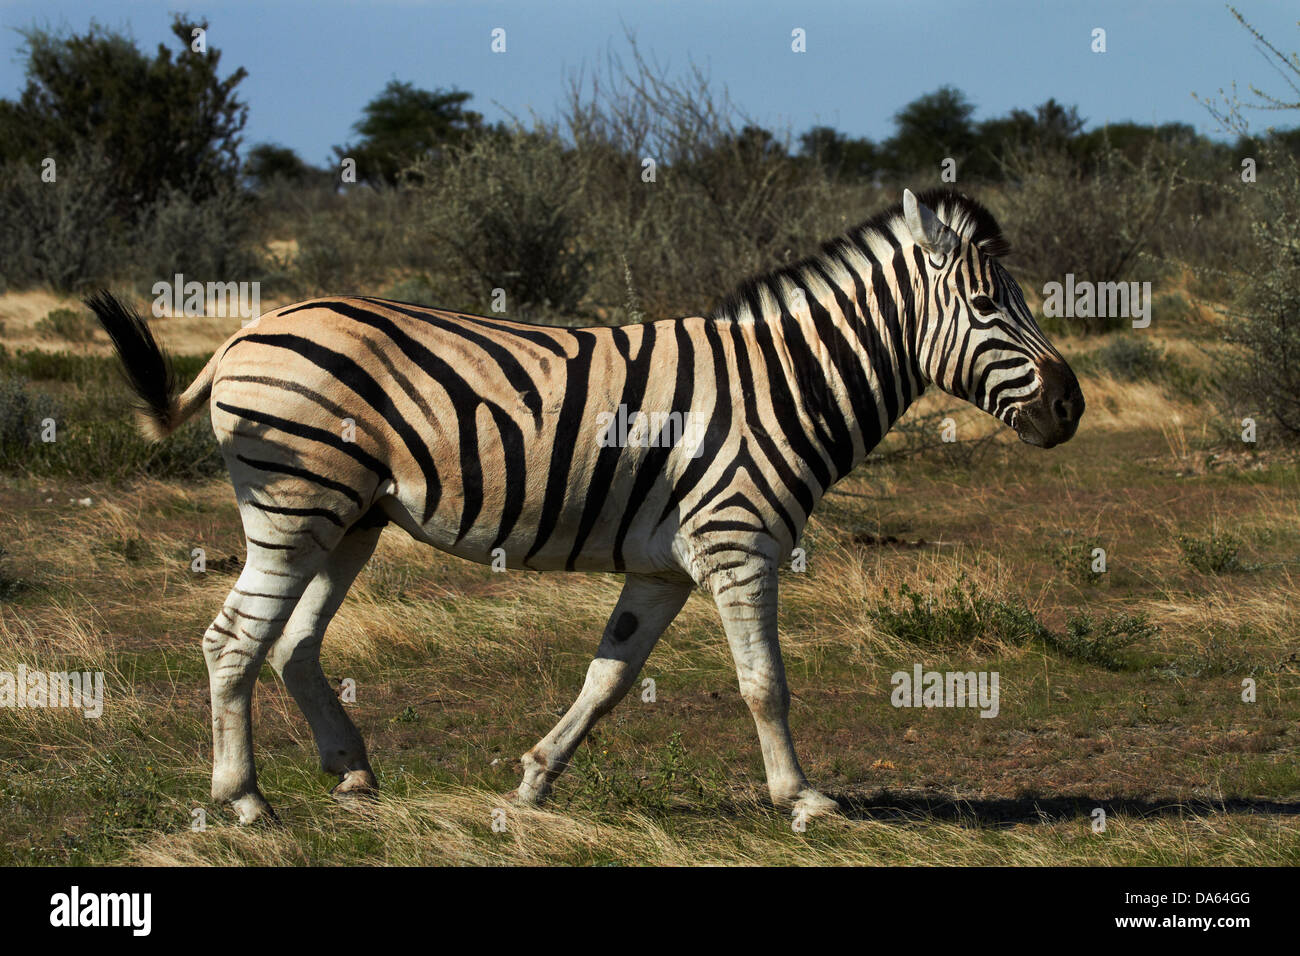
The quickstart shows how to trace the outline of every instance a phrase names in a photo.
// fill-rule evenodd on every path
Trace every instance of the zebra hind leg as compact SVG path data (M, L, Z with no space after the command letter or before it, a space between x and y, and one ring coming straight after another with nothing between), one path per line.
M240 503L248 550L246 564L220 613L204 634L203 647L209 674L213 730L212 797L231 804L244 824L275 815L257 786L251 715L253 691L263 662L284 630L301 598L343 535L342 529L317 517L285 516L247 498Z
M363 520L348 531L306 588L280 638L272 646L268 658L307 719L316 742L323 771L338 775L339 782L332 792L339 797L364 795L377 791L377 782L369 763L364 742L322 671L319 655L325 631L354 580L373 553L382 530L382 524L368 524Z
M521 758L524 769L523 781L512 795L519 804L541 804L549 794L555 780L567 765L577 747L597 721L618 703L634 683L656 642L684 604L694 585L688 578L670 579L628 574L620 597L608 622L578 698L552 730Z

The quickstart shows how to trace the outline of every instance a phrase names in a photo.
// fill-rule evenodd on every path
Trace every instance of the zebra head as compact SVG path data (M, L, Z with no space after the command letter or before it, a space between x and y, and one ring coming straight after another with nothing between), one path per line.
M919 316L919 360L923 373L940 388L979 407L1014 429L1023 442L1048 449L1073 437L1086 405L1075 374L1038 326L1016 282L997 259L1010 250L991 215L978 203L950 189L924 193L922 201L905 189L902 216L918 251L919 281L926 286L918 300L931 304L927 314Z

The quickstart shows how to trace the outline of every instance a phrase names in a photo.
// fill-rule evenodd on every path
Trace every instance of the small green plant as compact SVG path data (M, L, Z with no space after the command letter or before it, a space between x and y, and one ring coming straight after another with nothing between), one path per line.
M906 642L922 646L1020 646L1042 636L1046 630L1026 605L981 595L975 584L962 575L958 581L937 595L925 595L904 584L899 587L896 599L887 588L882 591L882 600L868 613L881 630Z
M57 407L50 397L30 389L29 384L24 377L0 374L0 459L17 463L25 457L21 453L38 441L41 422L50 417L56 417Z
M578 784L574 796L597 808L611 810L638 810L662 814L684 801L695 807L717 808L726 790L726 784L715 771L705 775L682 741L680 732L673 732L658 752L656 765L647 771L634 768L629 757L621 754L612 755L600 746L598 736L594 736L585 747L579 749L571 762L572 773Z
M1164 351L1142 338L1124 335L1115 338L1095 351L1094 358L1097 366L1118 379L1130 382L1152 380L1161 377L1167 362Z
M1080 584L1097 584L1103 579L1105 572L1096 569L1097 561L1094 555L1102 547L1098 539L1089 538L1082 540L1076 540L1057 546L1053 554L1053 564L1069 579Z
M1246 570L1239 557L1239 551L1242 543L1240 539L1229 533L1213 532L1203 537L1181 534L1176 538L1181 551L1181 559L1184 564L1202 573L1211 574L1220 574Z
M1232 646L1232 642L1240 643L1243 637L1253 636L1248 626L1236 629L1236 633L1226 628L1216 628L1204 645L1174 664L1178 671L1193 677L1215 677L1241 674L1245 675L1254 674L1259 666L1236 653Z
M412 706L408 706L390 720L394 723L408 724L418 722L420 718L416 710Z
M88 314L69 308L59 308L51 311L36 323L35 329L43 338L60 340L75 343L84 343L92 341L98 327L94 319Z
M1122 654L1124 650L1157 634L1160 629L1142 614L1112 614L1096 619L1085 613L1069 617L1064 635L1044 630L1045 641L1049 646L1066 656L1111 670L1131 670L1134 663Z

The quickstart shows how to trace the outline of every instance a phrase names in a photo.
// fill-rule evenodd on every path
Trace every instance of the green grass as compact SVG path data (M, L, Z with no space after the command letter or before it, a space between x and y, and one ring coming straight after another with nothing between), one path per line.
M656 700L633 693L598 725L542 812L505 805L520 776L518 757L546 733L575 696L621 583L617 575L498 574L414 544L390 528L330 630L322 659L328 678L355 680L358 702L348 705L366 740L384 793L377 804L352 809L332 802L306 723L271 670L263 669L254 703L259 780L286 827L244 830L207 797L211 735L200 639L242 564L243 540L231 492L221 479L149 479L120 449L100 448L112 480L18 468L0 472L0 668L101 669L109 676L108 708L98 722L65 713L0 710L0 863L533 863L648 865L656 863L1297 864L1300 860L1300 717L1293 562L1300 552L1300 476L1293 461L1269 452L1206 473L1175 473L1158 431L1093 431L1048 454L999 439L968 466L928 453L873 460L829 495L808 529L806 572L781 572L781 629L796 745L809 779L842 802L843 818L813 821L803 834L767 803L761 756L715 611L706 595L695 593L646 664ZM892 707L890 674L921 664L928 670L997 670L1001 680L999 717L982 719L975 709ZM85 401L112 367L60 360L42 385L61 401ZM1185 560L1180 535L1201 542L1207 555L1227 554L1221 528L1229 526L1252 561L1250 574L1210 573ZM1108 551L1103 587L1078 570L1096 545ZM189 571L192 547L207 550L208 573ZM1107 809L1107 833L1091 833L1091 809ZM192 832L193 810L203 809L209 829ZM506 832L491 829L496 808L507 810ZM1242 700L1244 679L1255 681L1255 702Z

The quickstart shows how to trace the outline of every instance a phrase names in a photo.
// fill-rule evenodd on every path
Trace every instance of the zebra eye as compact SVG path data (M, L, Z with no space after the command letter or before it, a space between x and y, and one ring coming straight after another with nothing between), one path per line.
M982 314L987 315L994 313L998 311L996 304L987 296L983 295L978 295L970 301L973 307Z

